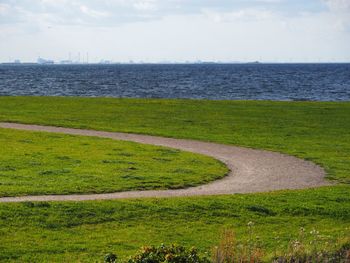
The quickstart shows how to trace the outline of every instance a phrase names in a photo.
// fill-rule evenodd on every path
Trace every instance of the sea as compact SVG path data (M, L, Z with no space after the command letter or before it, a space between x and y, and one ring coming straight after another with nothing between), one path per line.
M39 96L63 96L153 98L177 98L223 100L267 100L290 101L350 101L350 64L280 64L248 63L246 64L119 64L101 65L97 64L81 65L48 65L0 64L0 96L24 95Z

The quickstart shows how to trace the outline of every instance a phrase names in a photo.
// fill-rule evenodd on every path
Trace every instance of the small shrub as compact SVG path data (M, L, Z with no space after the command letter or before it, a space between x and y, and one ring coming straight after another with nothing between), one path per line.
M200 257L196 248L186 249L185 247L176 245L166 246L163 244L157 247L153 246L147 246L142 248L137 254L130 258L127 262L130 263L157 263L161 262L166 263L210 263L209 259L205 257Z
M117 260L117 255L116 255L112 253L109 253L105 255L104 260L105 263L115 263Z

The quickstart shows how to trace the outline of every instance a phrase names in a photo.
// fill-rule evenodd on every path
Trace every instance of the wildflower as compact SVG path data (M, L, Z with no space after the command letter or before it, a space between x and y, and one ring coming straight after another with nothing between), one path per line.
M249 227L251 227L255 224L251 221L249 221L247 225Z

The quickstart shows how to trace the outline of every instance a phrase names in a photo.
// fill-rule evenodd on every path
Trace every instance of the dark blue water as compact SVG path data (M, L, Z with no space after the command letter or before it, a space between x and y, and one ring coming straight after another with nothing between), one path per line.
M129 97L158 98L178 98L252 100L306 100L329 101L341 101L350 100L350 64L199 64L189 65L45 65L0 65L0 95L80 96Z

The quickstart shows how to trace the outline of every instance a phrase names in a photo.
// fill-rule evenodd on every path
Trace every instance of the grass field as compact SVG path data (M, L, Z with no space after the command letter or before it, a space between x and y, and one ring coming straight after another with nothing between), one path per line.
M116 99L104 98L95 99L81 98L39 97L0 97L0 121L7 121L42 124L101 130L140 133L180 138L187 138L266 149L287 153L311 160L324 166L329 173L329 178L348 183L350 182L350 168L349 164L350 142L350 103L316 102L219 101L187 100Z
M206 197L149 199L108 201L32 203L0 204L0 252L0 261L39 262L94 262L102 259L105 254L112 251L123 257L131 254L144 244L179 243L190 247L195 245L203 251L209 248L219 240L219 232L225 227L234 228L239 238L247 238L247 224L250 220L255 223L254 237L259 236L270 256L276 248L286 248L288 241L297 238L300 227L304 227L309 232L315 227L327 241L348 235L350 224L350 199L348 187L328 187L317 190L290 191L265 194Z
M286 246L287 242L296 237L299 228L304 227L309 231L316 227L326 239L350 236L350 103L303 102L207 101L173 100L103 99L0 97L0 121L9 121L138 133L142 133L182 138L189 138L280 151L313 161L323 166L328 171L328 178L336 181L339 185L315 189L229 196L106 201L88 202L0 204L0 261L90 261L101 260L104 254L111 251L123 256L132 253L141 245L175 242L199 247L202 251L212 246L218 240L220 230L225 226L233 227L241 238L247 238L246 225L249 221L255 222L255 235L259 236L269 256L276 248Z
M225 165L216 160L209 157L168 148L106 139L78 136L0 129L0 196L82 193L98 193L134 190L181 188L202 184L224 176L228 171Z

